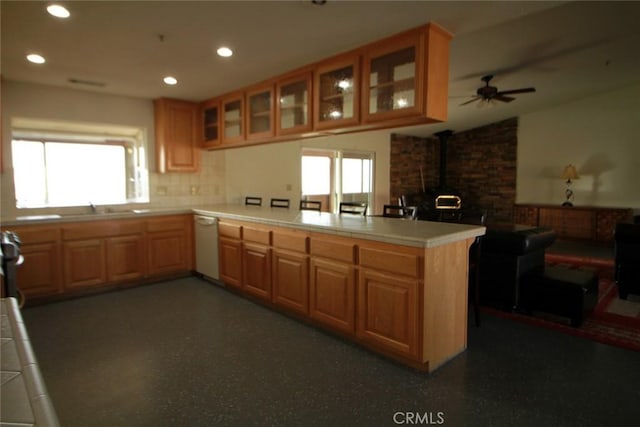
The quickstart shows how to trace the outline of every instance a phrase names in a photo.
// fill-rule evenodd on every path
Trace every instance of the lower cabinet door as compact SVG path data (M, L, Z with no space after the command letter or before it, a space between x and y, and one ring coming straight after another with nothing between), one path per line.
M164 232L154 232L148 234L148 249L149 275L159 275L178 272L188 271L189 267L189 254L187 250L187 240L183 231L168 231Z
M309 298L310 304L310 317L328 326L350 333L355 333L355 270L354 265L326 259L312 257L310 261L310 294Z
M84 287L103 284L107 281L106 268L106 257L105 240L101 238L94 239L71 241L64 242L64 282L66 288L73 288Z
M16 277L19 290L27 297L54 295L63 292L61 280L61 266L60 245L56 242L47 242L43 243L29 244L22 243L21 252L24 258L24 263L16 271Z
M418 311L418 297L419 281L408 279L367 269L361 269L359 274L357 306L358 310L357 333L358 337L379 347L416 359L418 358L418 336L419 332Z
M146 270L145 249L143 236L139 234L136 235L112 237L107 239L107 254L108 280L111 282L117 282L136 279L144 277Z
M219 237L219 268L220 278L225 284L233 287L240 288L242 284L242 244L240 240L223 237Z
M242 279L244 291L250 294L271 301L271 249L264 245L248 243L244 243L242 256L243 270Z
M308 287L308 255L301 253L274 248L273 253L273 292L272 301L276 304L303 314L308 314L309 310Z

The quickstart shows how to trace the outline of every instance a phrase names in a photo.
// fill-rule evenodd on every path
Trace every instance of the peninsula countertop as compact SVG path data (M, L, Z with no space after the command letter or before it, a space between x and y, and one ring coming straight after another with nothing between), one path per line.
M343 215L321 212L282 208L258 206L229 204L223 204L196 208L192 210L196 214L221 218L267 224L350 237L384 242L409 246L428 248L476 237L485 234L486 230L484 226L390 218L374 216Z
M63 215L49 214L26 216L2 220L2 226L6 227L48 223L60 223L124 219L129 218L192 213L220 218L239 220L299 229L416 247L433 247L483 235L487 232L484 226L440 222L422 221L374 216L341 215L324 212L304 211L293 208L280 208L264 206L251 206L236 204L217 204L199 207L155 208L91 214L71 214Z

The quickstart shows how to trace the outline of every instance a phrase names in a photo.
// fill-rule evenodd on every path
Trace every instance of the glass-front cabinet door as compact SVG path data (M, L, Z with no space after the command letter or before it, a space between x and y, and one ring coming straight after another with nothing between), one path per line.
M279 135L293 134L305 132L311 130L311 72L305 72L279 81L277 85L277 131Z
M202 131L202 144L203 148L208 148L218 146L221 142L219 129L220 111L220 106L218 98L204 102L201 107Z
M362 104L364 121L375 121L418 114L422 111L423 95L423 66L424 62L423 45L423 33L417 32L399 39L395 39L373 46L365 52L363 69L363 100Z
M268 85L252 89L250 89L246 92L247 106L247 139L254 139L274 137L274 85Z
M244 122L243 118L244 110L244 97L242 91L223 98L221 102L222 114L222 144L230 144L244 141Z
M359 56L354 54L345 57L336 58L318 66L315 74L314 89L314 107L315 129L328 129L359 124L360 102L359 92L360 80Z

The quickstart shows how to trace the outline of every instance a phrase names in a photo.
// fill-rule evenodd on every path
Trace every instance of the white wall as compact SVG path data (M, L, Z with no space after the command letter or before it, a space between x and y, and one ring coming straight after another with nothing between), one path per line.
M622 89L579 100L520 117L518 129L517 192L516 202L560 205L564 200L565 183L560 177L565 165L571 163L577 167L580 179L573 181L572 186L575 195L574 206L625 207L640 209L640 84Z
M275 197L291 198L293 204L297 204L301 195L301 151L303 147L330 149L347 149L375 152L374 204L372 213L381 213L383 204L388 203L389 191L390 130L385 130L324 137L226 150L226 195L228 203L240 203L246 195L262 196L265 200Z

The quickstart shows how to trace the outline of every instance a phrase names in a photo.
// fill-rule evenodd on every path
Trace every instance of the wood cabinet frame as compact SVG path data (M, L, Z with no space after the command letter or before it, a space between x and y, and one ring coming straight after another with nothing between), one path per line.
M245 92L245 108L246 136L246 141L265 139L275 136L275 85L274 82L252 87ZM252 133L251 128L252 120L254 119L251 110L251 98L257 95L264 94L269 93L269 102L262 114L268 117L268 130ZM259 116L255 119L261 119Z
M155 136L156 166L159 173L174 172L198 172L200 165L200 140L198 136L199 124L199 105L190 102L166 98L162 98L154 100L155 124Z
M297 135L311 131L313 124L313 116L312 112L313 106L312 75L311 70L309 69L290 74L277 80L276 89L276 131L277 135ZM283 109L281 105L282 91L283 87L299 82L303 82L306 88L307 95L306 108L307 106L306 117L306 124L299 125L290 127L285 129L281 128L281 122L283 115Z
M220 100L220 125L222 146L227 146L241 143L245 141L246 126L245 107L245 101L244 92L239 91L225 96ZM232 103L239 103L240 105L238 109L240 116L237 120L239 120L239 135L227 137L226 135L227 123L228 123L225 119L226 106Z

